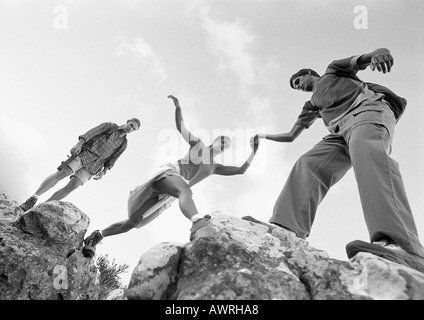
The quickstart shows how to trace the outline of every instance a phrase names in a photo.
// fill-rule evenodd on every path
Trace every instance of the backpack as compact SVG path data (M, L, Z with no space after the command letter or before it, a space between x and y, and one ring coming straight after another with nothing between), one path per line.
M395 116L397 122L400 118L405 110L407 104L407 100L404 98L399 96L392 91L386 87L378 84L367 82L366 83L370 89L377 93L378 93L384 94L384 100L386 100L389 104Z
M385 86L369 82L365 82L360 79L356 74L351 74L345 73L338 71L335 72L326 72L329 73L334 73L342 77L347 77L365 84L374 92L384 94L384 98L389 104L395 116L397 122L400 118L404 112L408 101L404 98L399 96Z

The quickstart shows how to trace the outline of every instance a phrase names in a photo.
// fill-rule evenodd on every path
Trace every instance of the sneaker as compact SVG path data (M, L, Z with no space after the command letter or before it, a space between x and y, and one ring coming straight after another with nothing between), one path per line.
M399 264L412 268L416 270L424 273L424 258L412 253L409 253L396 244L386 241L382 241L371 243L364 242L364 241L357 240L351 242L346 245L346 249L347 255L349 259L354 257L357 253L362 252L367 252Z
M36 203L38 200L38 198L32 196L23 203L18 207L20 208L25 212L32 208Z
M190 241L191 241L195 232L201 228L207 225L211 218L211 216L209 215L207 215L202 218L199 219L194 222L193 222L192 226L190 230Z
M82 250L82 252L86 257L93 258L95 254L96 250L96 245L98 245L103 238L103 237L99 230L96 230L89 236L84 240L84 246Z

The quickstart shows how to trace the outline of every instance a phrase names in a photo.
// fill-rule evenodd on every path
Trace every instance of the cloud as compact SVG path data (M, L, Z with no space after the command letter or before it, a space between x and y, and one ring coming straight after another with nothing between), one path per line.
M131 42L121 36L115 39L117 45L116 48L116 54L119 58L123 58L128 56L134 58L144 66L150 69L150 71L158 77L162 81L166 80L168 77L167 71L162 61L156 54L150 44L147 43L144 39L139 36L134 38Z
M24 200L27 197L29 192L34 192L34 190L29 190L33 187L30 183L36 175L42 165L32 159L42 159L42 152L44 144L44 139L38 130L34 127L23 124L11 119L4 115L0 114L0 147L1 151L0 164L0 192L6 193L9 196L18 201Z
M229 75L235 77L238 81L238 90L240 97L247 103L246 108L246 118L251 125L251 119L255 119L255 122L269 128L273 126L273 122L269 115L272 109L271 104L270 92L272 92L275 85L276 79L280 74L280 64L270 57L258 56L257 50L260 37L252 29L249 24L244 22L240 19L235 19L233 22L223 21L212 17L210 13L211 9L208 5L203 5L197 10L200 20L200 24L207 34L210 47L212 51L219 61L218 68L224 75L226 79Z
M242 86L249 86L253 84L255 80L255 69L253 56L248 51L250 47L253 43L255 38L248 30L247 26L238 20L232 23L214 20L214 19L210 17L208 8L203 7L200 12L200 15L202 27L206 30L210 38L211 45L220 60L220 68L223 70L228 70L237 76Z

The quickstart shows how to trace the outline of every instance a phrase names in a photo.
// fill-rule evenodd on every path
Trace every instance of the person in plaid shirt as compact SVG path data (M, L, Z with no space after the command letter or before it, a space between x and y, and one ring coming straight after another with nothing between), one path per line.
M73 191L84 184L93 177L97 180L101 179L107 171L113 167L116 161L127 148L127 134L132 132L138 130L141 124L137 117L126 121L125 125L119 126L115 123L107 122L100 124L79 137L78 143L70 150L71 156L59 166L57 171L45 179L35 193L19 206L23 211L27 211L35 205L39 197L53 187L60 181L70 175L70 180L67 185L53 194L47 201L63 199Z

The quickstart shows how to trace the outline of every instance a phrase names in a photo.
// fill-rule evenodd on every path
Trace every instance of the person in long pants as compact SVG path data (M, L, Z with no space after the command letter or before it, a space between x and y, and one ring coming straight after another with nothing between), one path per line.
M345 245L349 259L359 252L369 252L424 272L424 249L419 239L416 227L397 162L390 157L392 141L396 124L403 112L405 101L387 88L381 91L362 81L356 76L357 72L368 67L384 73L390 72L393 64L393 57L388 49L381 48L369 53L330 62L323 76L311 69L302 69L291 77L290 86L295 89L313 93L311 99L306 102L298 118L290 132L278 134L258 134L256 138L284 142L292 142L317 119L321 118L330 133L297 160L274 206L273 214L268 223L262 223L271 227L280 226L293 232L300 238L308 238L319 205L331 187L339 181L352 166L358 186L364 216L371 243L357 240ZM260 222L249 215L246 220Z

